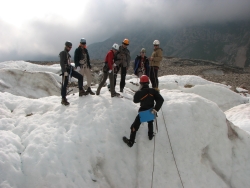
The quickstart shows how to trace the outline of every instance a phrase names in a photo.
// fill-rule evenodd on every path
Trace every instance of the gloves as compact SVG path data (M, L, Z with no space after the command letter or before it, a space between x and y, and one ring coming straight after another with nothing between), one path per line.
M64 72L64 76L68 76L68 72Z
M91 69L92 68L90 64L87 64L87 68Z
M79 65L76 69L77 72L80 72L80 67Z
M107 71L110 73L112 73L112 70Z
M157 111L154 109L152 109L151 112L153 114L157 114Z

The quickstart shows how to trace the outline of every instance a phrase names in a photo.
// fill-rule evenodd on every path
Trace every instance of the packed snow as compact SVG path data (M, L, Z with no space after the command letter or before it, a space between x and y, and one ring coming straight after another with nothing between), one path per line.
M225 188L229 187L242 188L250 187L250 134L249 97L235 93L226 86L208 81L196 76L187 75L183 76L173 75L159 77L161 93L165 101L157 116L158 133L155 126L156 137L150 141L147 135L147 124L143 123L138 132L135 145L131 149L122 141L122 137L130 135L130 126L136 117L139 105L133 102L133 90L137 90L139 86L133 85L139 81L134 75L127 75L126 86L123 98L111 98L107 88L103 87L99 96L91 95L80 97L75 93L67 95L70 106L61 106L60 87L60 65L46 66L36 65L22 61L0 62L0 188L12 188L57 187L64 188L71 187L116 188L139 187L203 188ZM91 89L96 90L97 84ZM118 85L115 90L119 91Z
M246 131L250 134L250 128L249 124L250 116L250 103L246 103L248 104L244 104L236 106L230 109L225 112L227 119L232 122L237 126L242 129Z

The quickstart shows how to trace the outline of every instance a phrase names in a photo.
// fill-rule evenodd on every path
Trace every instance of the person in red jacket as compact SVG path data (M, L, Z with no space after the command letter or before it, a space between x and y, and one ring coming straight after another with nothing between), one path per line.
M101 88L102 88L106 81L109 76L110 85L111 97L120 96L120 94L118 93L116 93L114 85L114 68L116 65L114 63L114 58L115 52L116 54L119 49L119 45L115 43L114 43L111 50L107 53L105 60L105 64L103 68L103 72L104 74L102 80L99 85L96 92L96 95L100 95Z

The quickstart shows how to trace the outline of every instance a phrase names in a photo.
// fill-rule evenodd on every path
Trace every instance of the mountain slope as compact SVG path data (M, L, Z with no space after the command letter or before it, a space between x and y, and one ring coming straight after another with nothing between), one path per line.
M150 28L136 29L132 31L120 33L102 42L92 44L88 46L92 59L104 59L105 55L114 42L121 44L121 43L124 38L128 38L130 41L129 49L131 53L132 61L136 56L142 47L145 47L147 51L147 56L151 55L153 48L152 42L156 39L159 39L161 43L161 47L165 56L173 56L181 58L188 58L203 59L217 61L240 67L248 66L250 63L250 23L246 22L240 22L236 23L214 24L206 24L195 26L184 27L176 29L166 28L162 29L156 28Z

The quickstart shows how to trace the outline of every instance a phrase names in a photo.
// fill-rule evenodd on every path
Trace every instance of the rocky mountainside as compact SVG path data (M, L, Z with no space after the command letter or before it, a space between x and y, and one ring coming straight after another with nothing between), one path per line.
M205 24L197 26L192 26L175 29L169 29L149 28L137 29L128 32L120 33L102 42L92 44L88 46L91 58L96 59L104 59L107 52L114 42L121 44L122 40L127 37L130 41L129 50L130 50L132 59L134 59L142 47L146 48L148 57L150 56L153 50L152 42L156 39L160 40L162 49L165 56L171 56L181 58L203 59L220 62L230 65L240 67L246 67L250 65L250 22L240 22L236 23L214 24Z
M238 92L236 89L238 87L250 91L250 67L246 68L238 68L231 66L225 65L225 64L212 61L197 59L187 59L168 57L164 57L161 63L160 68L158 72L159 76L170 75L194 75L199 76L207 80L218 83L229 85L233 91ZM133 62L128 71L129 74L133 74Z
M160 76L165 75L174 75L172 74L181 75L196 75L213 82L220 83L227 85L230 85L232 90L236 91L236 87L239 87L247 90L250 91L250 68L237 68L220 63L212 61L192 59L171 58L165 57L161 63L161 66L159 70L159 74Z
M220 83L231 86L231 89L237 92L235 88L240 87L249 91L250 91L250 67L240 68L213 61L204 60L198 59L187 59L172 57L164 57L161 63L159 71L159 76L170 75L194 75L199 76L205 79L213 82ZM92 67L93 77L96 77L102 69L103 65L103 60L93 59L91 61ZM30 63L46 65L59 64L59 62L48 62L34 61ZM133 74L133 61L131 61L131 65L128 70L128 74ZM99 78L95 78L93 82L97 85L99 82Z

